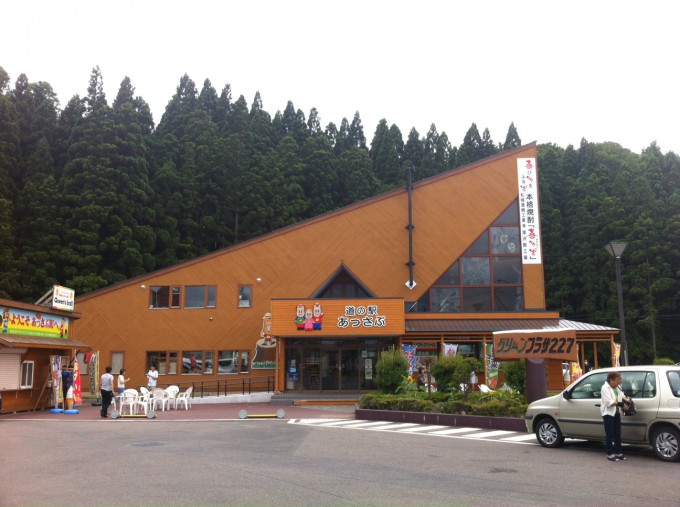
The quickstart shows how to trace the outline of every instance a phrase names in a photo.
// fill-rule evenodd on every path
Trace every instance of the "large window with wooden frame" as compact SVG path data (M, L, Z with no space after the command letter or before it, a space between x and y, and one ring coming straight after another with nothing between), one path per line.
M211 286L198 285L194 286L185 286L185 299L184 308L215 308L216 304L216 286Z
M176 309L180 308L180 286L150 286L149 301L149 309L165 309L169 308Z
M213 351L182 351L182 374L213 374Z
M523 288L518 205L516 200L498 218L491 226L481 234L460 258L455 261L423 295L417 302L407 303L406 310L412 312L431 312L436 313L459 312L510 312L523 310Z
M154 365L160 375L173 374L177 374L178 356L178 352L172 351L151 351L147 353L146 369L149 369L151 365Z
M249 369L249 351L237 350L218 351L218 374L229 374L248 373Z

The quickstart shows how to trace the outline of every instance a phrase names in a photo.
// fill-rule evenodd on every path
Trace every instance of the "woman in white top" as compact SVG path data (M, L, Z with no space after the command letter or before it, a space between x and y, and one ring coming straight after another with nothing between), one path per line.
M127 380L124 375L125 375L126 369L122 368L120 371L117 381L117 393L122 394L125 390L126 389L125 384L131 379L127 378Z
M621 416L619 411L619 407L627 406L630 400L623 393L619 387L622 381L622 375L618 372L614 371L608 373L607 380L603 385L601 389L601 403L600 408L604 423L606 441L607 459L611 461L620 461L626 459L622 453L621 438Z

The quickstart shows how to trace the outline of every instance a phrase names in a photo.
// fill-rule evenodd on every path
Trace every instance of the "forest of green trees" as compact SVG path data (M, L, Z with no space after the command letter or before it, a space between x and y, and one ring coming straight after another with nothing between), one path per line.
M459 146L432 125L424 136L412 128L405 139L399 127L380 120L369 143L358 111L351 119L322 126L316 108L305 114L289 101L283 111L270 116L257 92L250 106L242 95L234 101L228 84L219 93L207 79L200 89L184 74L159 123L155 125L149 107L126 77L111 104L105 95L99 67L92 70L86 97L73 96L63 108L48 82L31 82L22 73L12 85L8 72L0 70L0 297L32 303L54 284L68 285L81 294L225 247L338 208L405 184L405 165L415 166L415 179L422 179L522 145L513 123L502 142L494 142L488 129L481 133L473 123ZM654 142L638 155L613 142L594 144L583 140L579 147L538 144L542 228L547 307L567 319L619 327L614 260L602 247L614 239L629 243L622 259L623 289L630 363L649 362L656 356L680 359L680 160L674 152L663 153Z

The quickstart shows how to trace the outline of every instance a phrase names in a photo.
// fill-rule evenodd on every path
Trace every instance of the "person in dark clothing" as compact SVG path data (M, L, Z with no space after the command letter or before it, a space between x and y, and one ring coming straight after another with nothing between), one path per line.
M104 418L108 417L108 409L111 404L113 397L113 388L114 378L112 374L111 375L112 367L107 365L106 372L101 377L101 382L100 386L102 399L101 413L101 417Z

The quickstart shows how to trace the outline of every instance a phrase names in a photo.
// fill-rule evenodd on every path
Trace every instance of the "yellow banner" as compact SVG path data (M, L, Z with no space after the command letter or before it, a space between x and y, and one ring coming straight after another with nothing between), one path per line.
M69 327L69 318L57 315L20 309L4 306L0 306L0 333L41 337L52 338L68 339Z

